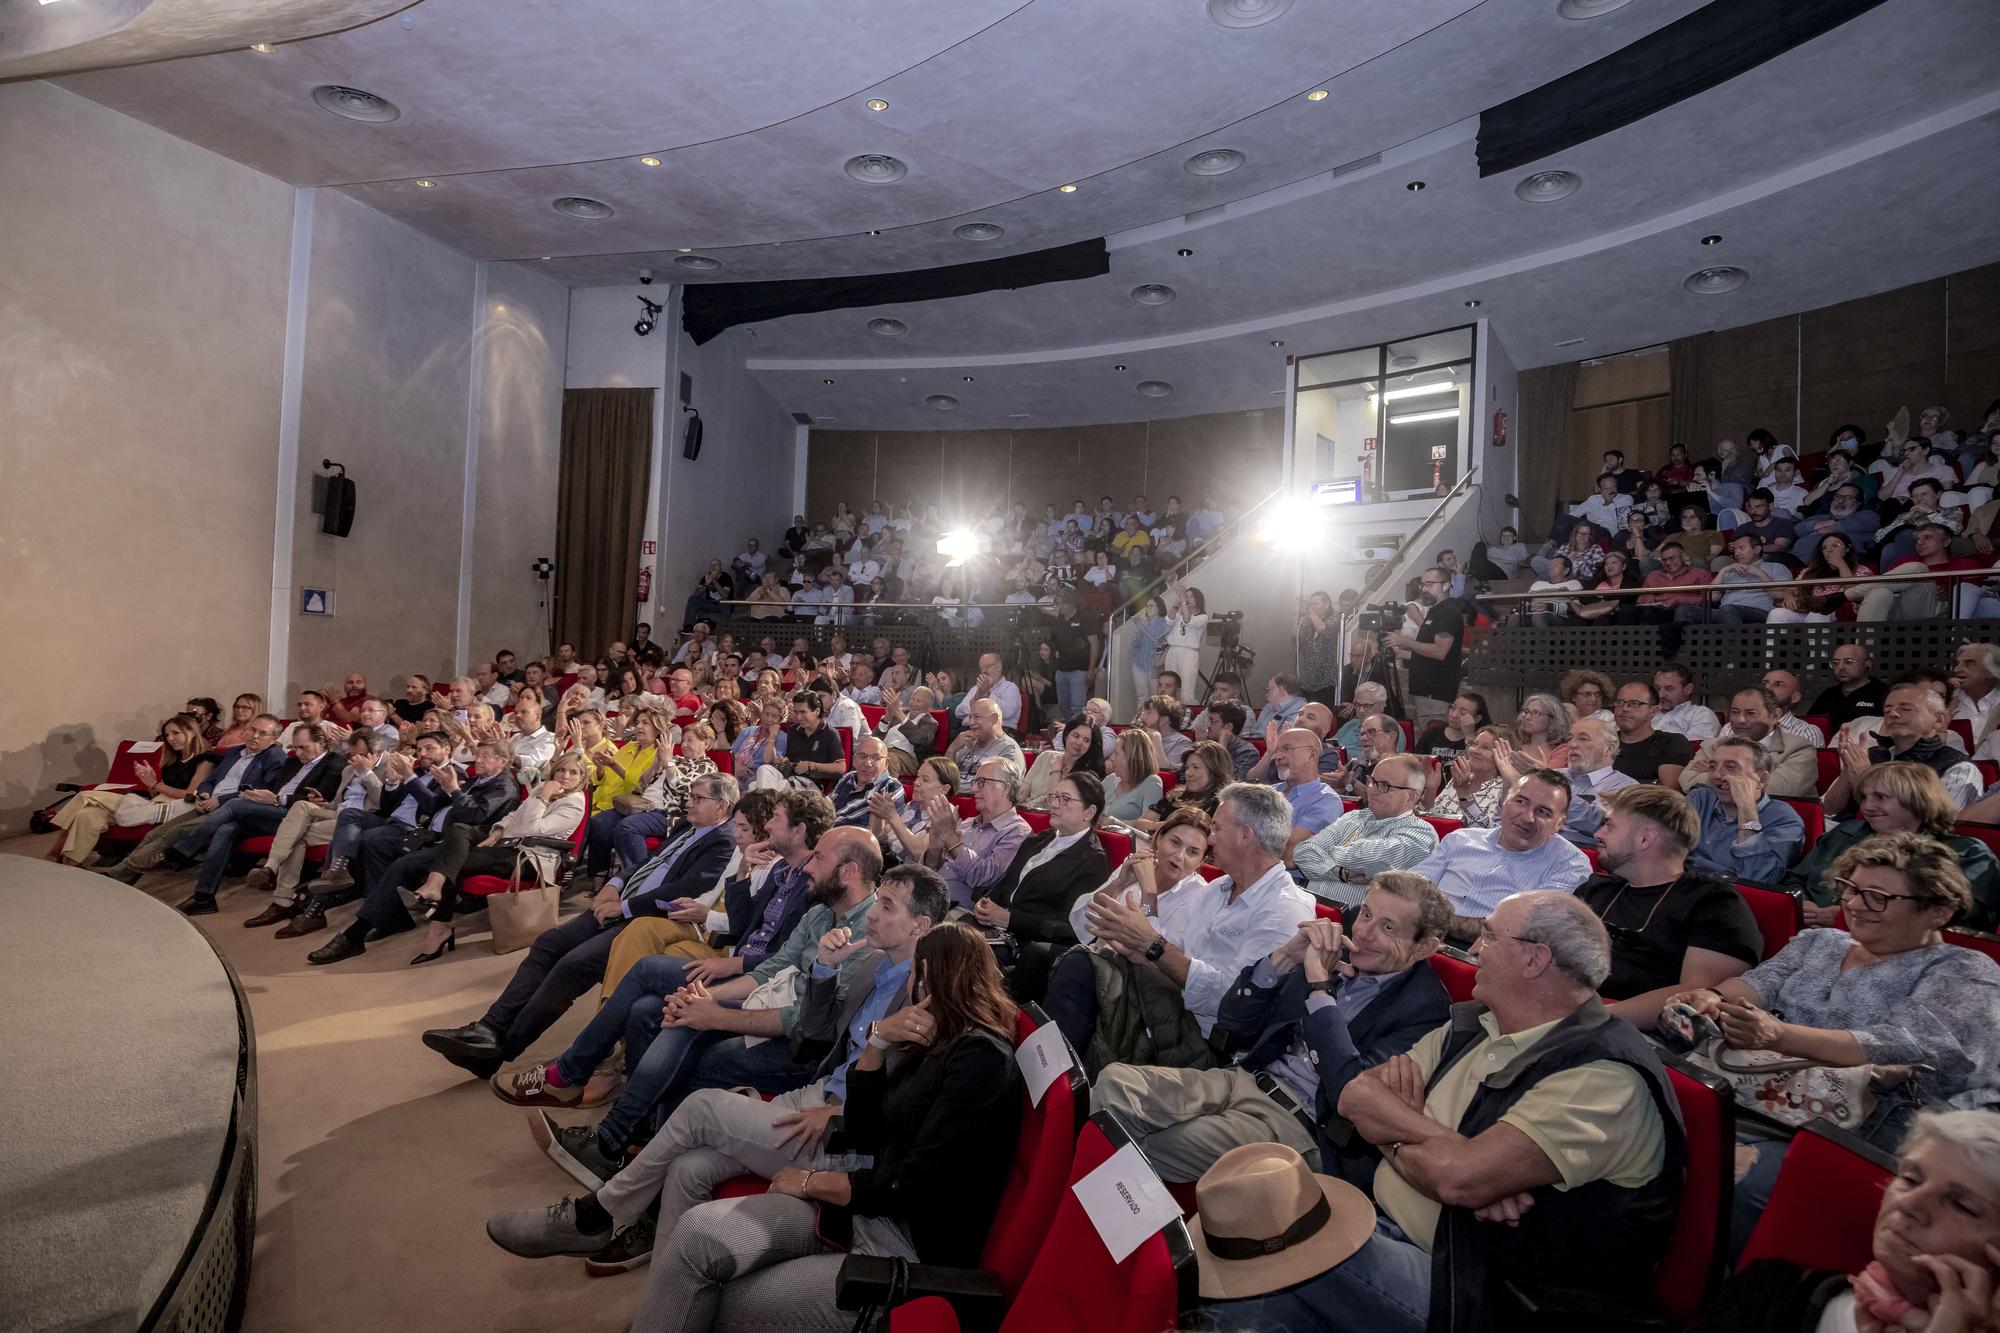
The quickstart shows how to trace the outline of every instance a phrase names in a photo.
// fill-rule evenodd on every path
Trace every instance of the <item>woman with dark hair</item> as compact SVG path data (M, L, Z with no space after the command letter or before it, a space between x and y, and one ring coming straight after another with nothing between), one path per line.
M215 699L205 696L196 696L186 700L183 712L195 718L199 725L199 729L208 747L213 749L222 734L222 728L219 721L220 705Z
M1851 605L1846 596L1847 580L1874 574L1876 569L1857 558L1850 538L1844 533L1833 531L1825 534L1819 542L1813 559L1797 577L1800 581L1823 579L1836 580L1801 590L1799 608L1804 614L1834 617L1846 613L1851 616Z
M732 699L719 699L709 705L705 715L715 733L717 748L733 749L736 741L746 726L746 713L739 701Z
M1613 549L1604 555L1599 577L1593 586L1596 591L1636 589L1644 586L1636 565L1622 550ZM1608 598L1599 600L1578 599L1571 602L1570 615L1574 619L1595 623L1601 621L1608 623L1634 604L1635 598Z
M160 727L161 748L156 754L135 764L136 790L100 788L82 791L55 813L51 821L65 833L48 855L72 865L83 866L106 826L114 822L125 828L159 824L192 810L191 795L221 756L207 745L199 718L187 712L169 717Z
M1198 588L1176 584L1168 589L1169 601L1173 608L1163 642L1165 651L1162 670L1176 672L1187 690L1192 690L1200 678L1199 668L1201 647L1210 619L1206 610L1204 593Z
M1060 746L1042 750L1029 771L1019 804L1037 808L1046 807L1059 782L1073 771L1090 773L1101 781L1105 774L1105 760L1098 728L1088 716L1078 715L1065 723Z
M1235 780L1233 763L1225 747L1220 742L1204 741L1192 747L1185 756L1180 782L1145 814L1130 821L1132 827L1151 834L1165 821L1181 810L1195 810L1210 819L1214 817L1223 789Z
M1039 999L1046 986L1047 972L1055 957L1078 942L1067 916L1077 897L1102 883L1109 872L1108 858L1095 832L1105 804L1104 787L1091 773L1072 772L1059 783L1050 803L1051 827L1026 838L1001 878L972 906L972 918L980 925L1012 937L995 945L1012 954L1009 989L1022 1003Z

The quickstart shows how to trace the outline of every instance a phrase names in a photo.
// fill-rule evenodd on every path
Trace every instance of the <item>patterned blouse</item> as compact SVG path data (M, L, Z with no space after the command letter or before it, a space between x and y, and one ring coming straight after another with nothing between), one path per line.
M1441 787L1436 797L1422 813L1438 818L1456 819L1467 827L1482 828L1494 827L1497 821L1497 813L1506 785L1503 779L1495 777L1475 788L1469 797L1462 802L1457 789L1447 781Z

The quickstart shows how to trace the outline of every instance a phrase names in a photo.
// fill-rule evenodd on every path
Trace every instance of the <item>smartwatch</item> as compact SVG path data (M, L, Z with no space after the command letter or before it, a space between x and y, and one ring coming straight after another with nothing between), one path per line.
M1147 962L1158 963L1165 953L1167 943L1163 936L1156 936L1155 940L1146 950L1144 956Z

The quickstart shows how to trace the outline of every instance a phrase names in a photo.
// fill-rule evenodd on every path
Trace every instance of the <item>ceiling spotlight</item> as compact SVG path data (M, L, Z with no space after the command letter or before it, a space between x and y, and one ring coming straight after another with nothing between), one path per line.
M1421 180L1407 182L1405 189L1411 192L1422 192L1426 187L1426 183Z
M677 256L674 261L677 265L696 271L711 271L722 267L721 261L707 256L688 254Z
M348 119L370 123L387 123L400 118L400 110L393 102L367 91L341 85L321 85L313 89L311 95L316 104L328 112Z
M634 324L634 332L641 337L649 335L656 326L656 322L663 309L662 305L641 295L637 297L643 308L641 318Z
M1136 391L1143 396L1154 397L1165 397L1173 392L1173 386L1168 382L1161 380L1154 379L1140 381L1135 387Z
M1004 236L1004 228L997 224L982 221L963 224L955 228L953 234L961 240L976 242L996 240Z
M639 159L642 164L648 167L657 167L663 164L661 158L654 156L644 156Z
M266 55L275 53L276 48L274 44L263 42L251 44L249 49L255 52ZM48 0L43 0L43 3L48 3Z
M865 234L870 237L879 236L881 233L879 229L868 229Z
M1560 0L1557 8L1559 16L1566 19L1579 20L1594 18L1624 7L1631 0Z
M1202 151L1187 159L1183 166L1185 170L1196 176L1217 176L1231 172L1243 165L1245 157L1240 151L1227 148L1217 148Z
M834 384L835 380L831 378L822 378L822 384L826 386L830 386Z
M1059 187L1059 192L1067 194L1076 192L1079 187L1075 184L1065 184Z
M866 326L869 331L880 336L889 337L903 336L907 331L908 325L899 319L880 317L868 321Z
M852 179L869 184L890 184L904 179L908 173L907 164L895 157L884 154L861 154L847 160L844 164L844 170Z
M1171 302L1176 298L1177 292L1171 287L1164 284L1146 283L1133 288L1130 293L1131 299L1140 304L1150 306L1162 306Z
M615 210L608 204L592 198L576 196L564 196L553 200L551 206L556 211L570 217L587 220L601 220L613 216Z
M1581 187L1581 178L1576 173L1565 170L1556 169L1532 173L1517 184L1513 193L1524 202L1537 203L1555 202L1573 195Z
M1282 339L1271 339L1269 345L1274 348L1283 347L1286 341Z
M1686 278L1683 283L1684 288L1691 293L1709 295L1732 292L1746 285L1749 277L1746 270L1732 266L1717 266L1699 270Z
M1181 248L1176 251L1178 256L1183 258L1192 257L1195 252L1190 248Z
M1719 234L1710 234L1702 237L1699 242L1702 246L1709 247L1718 245L1722 243L1723 237Z
M1328 90L1323 88L1310 91L1305 95L1305 99L1309 102L1319 102L1325 100L1329 95Z
M1233 29L1253 28L1272 22L1284 15L1292 6L1293 0L1207 0L1206 9L1211 20L1220 26Z
M1465 307L1469 309L1476 309L1480 307L1482 303L1478 298L1468 299L1464 302Z
M961 376L962 382L971 383L975 382L975 377L969 375Z
M436 187L437 183L435 180L425 178L415 180L414 183L418 188L430 189Z
M1113 370L1119 372L1123 372L1128 369L1127 364L1119 363L1114 365Z
M887 110L890 104L885 100L878 98L870 99L865 103L866 108L872 112L879 112Z

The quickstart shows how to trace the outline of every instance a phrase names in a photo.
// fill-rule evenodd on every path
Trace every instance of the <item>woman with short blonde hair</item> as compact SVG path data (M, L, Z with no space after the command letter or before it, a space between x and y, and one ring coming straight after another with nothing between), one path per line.
M1150 730L1134 726L1119 734L1107 760L1104 818L1126 822L1142 817L1163 796L1163 783L1157 774L1162 762L1158 741Z

